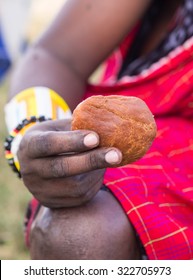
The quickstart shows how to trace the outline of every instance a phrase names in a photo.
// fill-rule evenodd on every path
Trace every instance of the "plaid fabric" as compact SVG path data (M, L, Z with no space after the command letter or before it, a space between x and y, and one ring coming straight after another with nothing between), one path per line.
M155 117L158 129L157 137L148 153L139 161L130 165L114 169L107 169L104 182L111 190L120 202L137 232L143 244L149 259L193 259L193 169L192 165L193 151L193 50L193 40L188 42L189 48L181 47L181 52L175 56L171 55L170 61L145 75L138 76L135 81L124 81L124 77L117 85L111 86L90 86L85 97L95 94L116 94L137 96L145 100L152 111ZM28 224L26 232L27 241L29 237L30 226L34 216L32 215ZM36 211L37 206L34 202L32 212Z
M171 51L166 55L152 64L137 75L126 75L117 80L118 75L128 50L131 45L139 26L138 26L123 43L117 51L108 59L103 80L99 86L89 85L84 98L97 94L108 95L115 95L137 96L145 101L154 115L158 129L157 136L152 146L147 154L140 160L132 164L123 167L111 169L107 169L104 180L105 185L112 191L119 201L136 230L147 254L148 258L152 260L181 259L193 259L193 167L192 163L193 153L193 38L188 39L182 44ZM29 236L30 226L37 208L37 204L33 202L32 212L31 217L28 221L26 235ZM193 9L192 0L183 1L189 9Z
M89 86L85 98L95 94L136 96L144 100L154 114L158 129L157 136L152 146L146 155L140 160L132 164L122 167L114 169L107 169L104 182L109 189L113 192L122 205L129 218L136 230L143 244L149 259L193 259L193 167L192 163L193 153L193 38L186 40L184 44L176 48L165 57L160 59L138 75L134 76L125 76L117 81L117 76L125 54L126 46L131 44L131 40L127 37L118 51L110 57L106 69L105 78L100 86Z

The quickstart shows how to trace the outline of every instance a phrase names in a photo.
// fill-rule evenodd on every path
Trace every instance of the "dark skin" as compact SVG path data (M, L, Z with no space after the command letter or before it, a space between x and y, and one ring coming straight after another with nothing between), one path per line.
M70 131L70 121L57 120L59 121L51 121L32 127L22 141L20 147L19 155L23 180L25 184L33 194L43 205L52 208L56 208L78 206L90 200L98 192L102 185L105 168L110 165L106 162L108 151L112 152L112 148L108 149L104 148L99 150L93 148L97 147L99 142L98 135L93 133L96 137L96 145L85 146L85 138L92 133L87 131ZM117 150L120 161L122 157L121 152Z
M31 245L30 249L32 257L36 259L68 259L73 260L104 259L140 259L140 254L134 231L121 207L112 194L104 191L99 191L94 198L87 203L78 207L57 209L50 209L42 207L33 226L31 237Z
M87 131L70 131L70 121L62 120L60 121L52 121L36 125L29 129L23 138L18 153L23 181L29 190L43 205L34 222L31 233L31 243L30 250L32 259L140 259L140 254L134 230L118 201L111 194L100 190L102 185L105 168L112 167L121 161L122 155L120 151L114 148L98 148L100 139L95 132ZM61 95L73 110L81 100L86 89L86 83L89 77L97 67L121 42L149 7L151 0L137 0L133 1L123 0L96 0L69 0L48 30L29 50L17 68L11 84L10 97L24 89L33 86L45 86L53 89ZM149 43L145 46L141 54L151 51L161 39L159 35L155 38L156 32L150 35ZM157 29L163 31L173 11L176 7L176 1L172 1L174 9L169 9L168 16L161 17Z

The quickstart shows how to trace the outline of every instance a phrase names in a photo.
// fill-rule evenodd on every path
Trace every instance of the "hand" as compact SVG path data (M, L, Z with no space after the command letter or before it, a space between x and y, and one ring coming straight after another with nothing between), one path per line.
M103 182L103 177L106 167L113 167L114 164L121 162L122 156L120 151L115 148L99 148L99 137L95 132L83 130L70 131L70 126L71 122L68 120L58 120L56 121L48 121L35 125L27 131L22 140L19 148L18 155L20 166L20 170L24 183L32 194L39 200L41 204L50 208L68 207L80 205L92 199L101 187Z

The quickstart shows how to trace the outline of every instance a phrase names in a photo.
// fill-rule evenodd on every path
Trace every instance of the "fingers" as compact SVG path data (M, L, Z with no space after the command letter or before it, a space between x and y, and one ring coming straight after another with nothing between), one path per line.
M61 154L66 153L77 153L82 152L95 147L99 144L99 138L97 134L93 132L81 130L81 131L77 130L77 131L54 131L41 132L37 131L27 135L25 141L21 142L20 148L27 148L27 155L31 158L38 158L52 156Z
M42 180L37 187L37 183L32 190L34 196L40 201L42 205L52 208L69 207L76 206L80 205L90 200L98 192L101 187L103 181L103 177L105 170L101 169L75 176L66 178L56 178L49 180Z
M90 151L86 153L82 153L75 155L64 156L64 155L35 160L33 164L36 173L43 178L47 179L56 178L63 178L87 172L94 170L99 169L115 166L120 163L122 159L122 155L120 151L116 149L108 148L110 149L103 148L99 149L95 149Z

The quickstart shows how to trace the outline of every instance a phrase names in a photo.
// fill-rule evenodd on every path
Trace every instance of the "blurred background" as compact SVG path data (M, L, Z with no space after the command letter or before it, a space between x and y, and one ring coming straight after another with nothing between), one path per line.
M26 207L31 196L22 183L20 179L12 172L4 158L3 142L7 134L4 118L4 106L6 102L11 74L25 50L44 30L52 20L65 1L66 0L0 0L0 259L15 259L29 259L29 254L25 247L23 233L23 221Z

